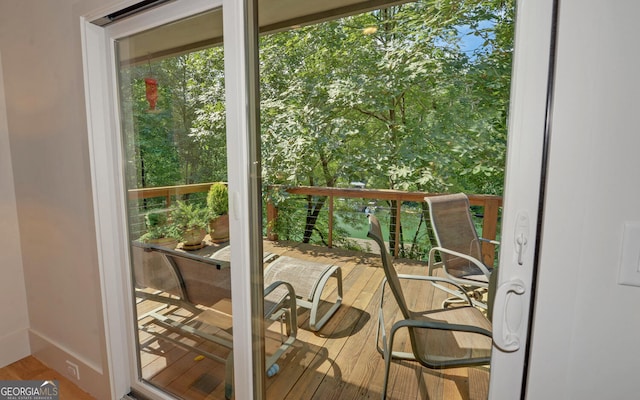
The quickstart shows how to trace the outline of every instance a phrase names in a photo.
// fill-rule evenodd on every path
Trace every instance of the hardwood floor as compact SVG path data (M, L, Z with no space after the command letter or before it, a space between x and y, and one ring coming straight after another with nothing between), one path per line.
M337 399L380 398L384 373L384 362L375 345L380 286L384 275L379 256L298 244L266 242L265 250L276 254L337 264L342 268L344 291L343 305L318 333L308 330L308 311L298 313L299 330L296 342L279 361L280 373L266 380L268 399ZM152 383L185 399L224 399L225 365L143 333L140 338L143 376ZM388 399L439 399L484 400L488 394L489 367L457 368L442 370L428 370L413 362L395 361L391 364ZM441 291L434 291L432 286L415 282L405 287L405 293L412 301L412 306L423 309L439 308L444 296ZM396 261L399 272L409 274L426 274L424 263ZM223 358L228 355L228 350L191 338L183 338L199 348L215 352ZM392 300L385 309L385 319L396 317L397 310ZM398 337L396 345L407 347L408 339L407 335ZM274 326L266 332L269 337L278 336L278 327ZM139 310L157 307L158 303L139 304ZM336 290L331 280L327 286L327 293ZM185 311L165 309L168 313ZM198 327L207 326L198 321ZM187 312L183 317L190 318Z
M34 357L29 356L0 369L0 380L54 380L58 381L59 387L59 398L62 400L96 400L92 396L85 392L59 373L45 365Z

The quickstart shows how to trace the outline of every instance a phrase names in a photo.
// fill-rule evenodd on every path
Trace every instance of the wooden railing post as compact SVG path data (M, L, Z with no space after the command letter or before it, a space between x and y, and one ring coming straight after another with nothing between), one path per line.
M278 213L278 208L271 201L267 201L267 224L266 228L267 236L267 240L272 241L278 241L278 234L273 230L275 222L276 224Z
M495 240L497 235L497 226L500 203L500 199L485 199L484 208L483 228L482 235L485 239ZM482 248L483 260L486 265L493 266L495 258L495 245L483 241Z

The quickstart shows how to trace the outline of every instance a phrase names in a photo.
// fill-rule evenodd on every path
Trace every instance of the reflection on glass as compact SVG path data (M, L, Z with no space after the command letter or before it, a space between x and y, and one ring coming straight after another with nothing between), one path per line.
M138 347L138 371L143 380L179 398L187 399L222 398L232 392L232 354L230 273L228 255L218 252L229 246L226 142L221 8L117 40L120 107L127 192L128 236L131 242L131 272L135 285L135 307Z

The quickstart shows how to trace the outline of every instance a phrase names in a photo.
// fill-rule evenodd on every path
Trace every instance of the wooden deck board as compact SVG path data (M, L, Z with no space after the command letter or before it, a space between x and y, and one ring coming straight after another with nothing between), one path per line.
M298 244L265 242L265 250L275 254L334 263L341 266L344 290L343 305L318 333L308 330L309 311L299 309L299 327L297 341L279 361L280 371L276 376L266 379L267 399L343 399L380 398L384 373L384 360L377 351L375 341L379 306L380 286L384 276L379 256ZM392 361L388 393L388 399L406 399L411 398L481 400L487 397L489 376L488 367L429 370L413 362ZM188 400L224 399L224 364L207 359L195 362L196 354L165 343L162 353L157 352L144 354L143 374L157 384L166 386L168 390ZM410 282L403 287L410 306L419 309L439 308L444 297L441 291L434 291L432 286L423 282ZM399 260L395 263L400 273L425 275L427 271L424 264ZM385 320L390 322L399 316L391 293L386 293ZM395 345L409 349L408 335L400 335ZM326 287L326 296L335 296L336 286L331 279Z
M358 323L363 315L355 302L357 294L362 286L366 285L369 280L363 275L363 271L352 268L350 272L349 263L345 263L343 274L348 271L345 275L351 279L347 279L343 275L345 292L342 304L352 304L352 307L341 307L334 316L318 334L303 330L299 334L299 339L314 346L317 352L305 370L301 371L299 366L293 365L287 367L300 375L296 381L295 386L288 393L287 398L298 398L303 395L310 397L308 388L314 388L327 376L336 376L337 365L334 360L335 356L340 353L349 337L358 327ZM275 394L284 392L275 388L269 392Z
M361 294L378 285L379 274L366 274L361 272L358 280L359 284L357 288L352 287L348 295L345 295L345 303L351 304L351 307L344 307L342 311L349 314L349 318L335 318L339 323L334 329L333 334L329 334L324 342L316 344L327 349L329 358L331 362L329 366L325 366L325 370L317 369L304 371L307 377L311 375L319 382L318 389L314 390L316 394L315 399L320 393L324 399L337 398L329 393L349 382L344 379L354 368L353 363L358 353L360 346L353 346L353 342L361 344L370 327L371 315L367 310L368 300ZM300 398L299 393L301 389L308 393L311 386L307 380L299 380L297 390L293 390L287 398L296 399ZM325 392L324 387L329 387Z

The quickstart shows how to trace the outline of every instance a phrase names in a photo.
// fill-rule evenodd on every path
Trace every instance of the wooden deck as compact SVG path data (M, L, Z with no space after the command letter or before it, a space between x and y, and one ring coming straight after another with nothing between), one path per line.
M318 333L308 330L308 311L298 313L298 334L296 342L279 361L280 373L266 380L268 399L347 399L380 398L384 371L384 361L376 349L376 327L381 283L384 275L378 255L361 253L290 243L265 242L265 250L276 254L337 264L342 268L344 291L343 305ZM154 337L144 332L140 336L141 345L142 373L148 381L184 399L224 399L224 364L207 358ZM388 399L486 399L488 393L489 367L459 368L440 370L428 370L413 362L394 361L391 366ZM439 308L444 295L430 285L418 282L405 288L405 294L416 303L411 306L422 309ZM206 329L207 312L195 317L185 310L165 307L164 312L186 319L197 318L191 321ZM396 265L400 273L426 274L425 264L397 260ZM192 345L212 351L224 358L229 354L229 350L190 338L181 337ZM267 352L279 335L279 327L275 324L267 330ZM145 299L138 307L140 314L158 308L159 304ZM387 320L397 314L390 295L384 312ZM220 302L221 311L229 311L229 302ZM217 324L224 330L230 330L230 321ZM406 345L406 338L400 337L397 345ZM329 280L327 293L336 289Z

